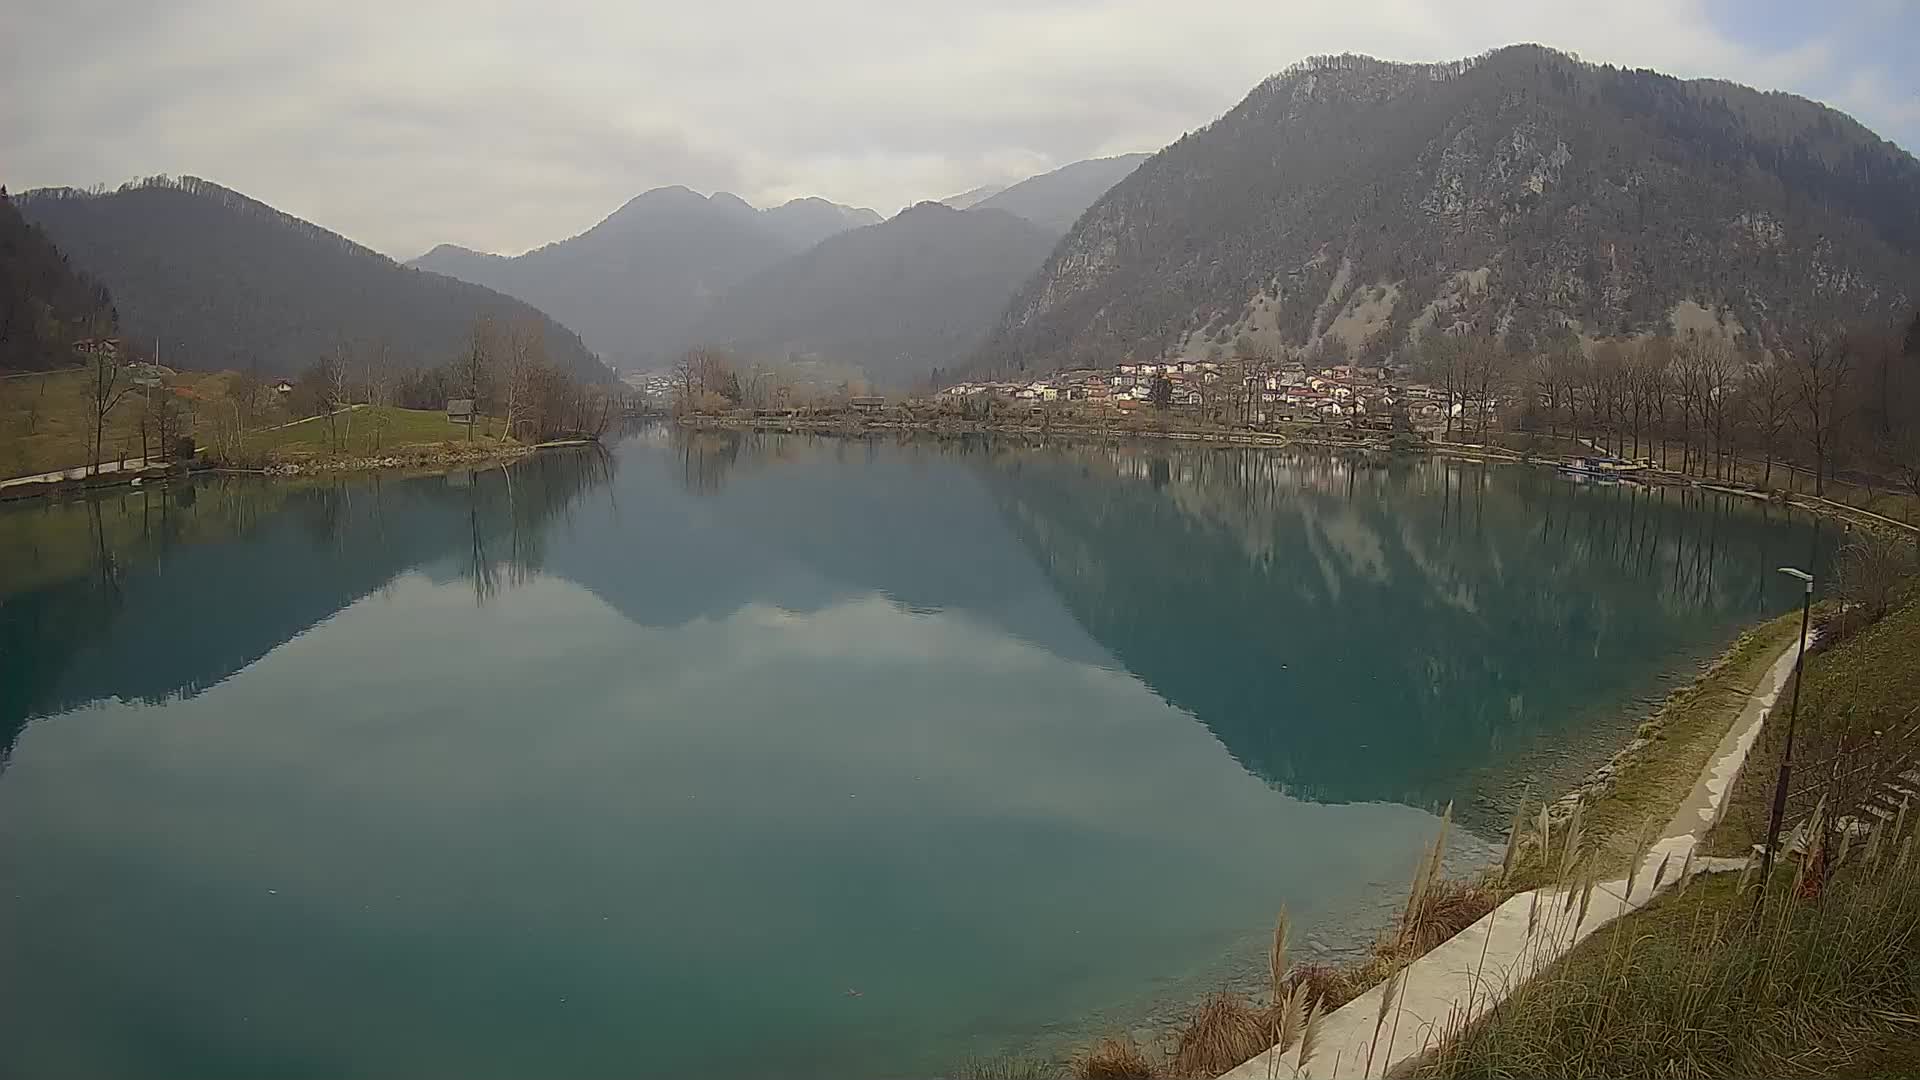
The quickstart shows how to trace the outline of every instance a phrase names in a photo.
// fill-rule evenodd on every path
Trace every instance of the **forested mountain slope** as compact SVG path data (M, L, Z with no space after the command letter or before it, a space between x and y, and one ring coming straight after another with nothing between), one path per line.
M988 371L1036 370L1229 343L1271 354L1334 339L1375 358L1398 352L1428 329L1503 333L1518 346L1569 323L1589 337L1710 323L1770 340L1816 320L1891 319L1920 291L1920 162L1837 111L1787 94L1595 65L1537 46L1515 46L1459 63L1410 66L1351 56L1312 59L1264 82L1225 116L1154 155L1093 205L1009 306L975 366Z
M73 342L101 329L111 329L114 316L107 289L91 276L75 270L43 231L27 223L4 190L0 188L0 370L44 370L73 362Z
M503 320L539 319L551 359L580 377L599 382L611 376L572 332L524 303L479 286L407 267L336 234L206 180L160 178L129 184L107 194L45 188L18 196L19 211L65 250L75 265L98 277L112 290L123 334L143 344L156 340L167 364L210 370L257 367L264 373L293 374L339 344L385 342L398 363L410 368L441 364L459 354L477 317L488 312Z

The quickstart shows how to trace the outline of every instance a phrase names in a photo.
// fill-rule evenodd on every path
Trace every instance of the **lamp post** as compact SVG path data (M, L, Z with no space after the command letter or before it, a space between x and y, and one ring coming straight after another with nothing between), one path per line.
M1782 758L1777 776L1760 879L1763 893L1770 876L1786 805L1791 768L1798 701L1800 694L1809 623L1811 599L1815 580L1813 574L1791 567L1780 567L1777 571L1800 580L1804 586L1802 625L1794 670L1794 688Z

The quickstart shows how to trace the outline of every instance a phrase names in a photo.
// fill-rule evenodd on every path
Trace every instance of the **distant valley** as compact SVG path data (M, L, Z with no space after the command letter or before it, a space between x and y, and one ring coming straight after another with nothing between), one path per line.
M590 347L621 368L663 369L686 347L716 344L757 360L811 359L860 373L877 386L899 388L925 379L935 367L949 368L968 359L1018 286L1041 265L1055 242L1091 203L1147 157L1137 154L1079 162L1004 188L991 186L909 208L885 222L875 212L808 198L761 210L725 191L705 196L678 186L645 192L581 235L510 258L443 244L410 264L498 290L534 304L580 332Z

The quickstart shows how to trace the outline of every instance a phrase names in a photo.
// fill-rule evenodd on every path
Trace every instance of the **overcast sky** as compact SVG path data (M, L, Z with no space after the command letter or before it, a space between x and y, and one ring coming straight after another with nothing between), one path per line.
M760 206L811 193L891 214L910 202L1022 177L1085 157L1157 148L1225 111L1265 76L1307 55L1350 51L1403 60L1449 60L1517 41L1536 41L1603 61L1798 92L1843 109L1910 151L1920 148L1920 77L1909 53L1920 38L1920 0L1527 0L1523 2L1039 0L649 3L348 0L283 5L269 0L26 0L0 16L0 180L10 188L109 183L154 173L193 174L225 184L404 260L443 240L510 254L582 231L640 191L667 184L736 192Z

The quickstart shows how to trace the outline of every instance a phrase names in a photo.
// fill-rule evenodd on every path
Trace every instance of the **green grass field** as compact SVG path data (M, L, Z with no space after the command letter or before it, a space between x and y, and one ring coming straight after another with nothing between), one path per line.
M80 466L88 463L91 413L86 370L74 369L50 373L0 378L0 479ZM326 418L315 418L292 424L283 406L275 403L257 418L258 427L242 438L239 456L251 460L315 457L337 452L345 457L366 457L404 447L469 440L468 428L448 422L442 411L363 406L335 416L331 429ZM186 402L192 414L192 433L202 448L213 446L215 422L236 376L231 373L180 372L167 378L167 389ZM140 457L140 422L145 400L137 393L126 396L109 416L103 461ZM502 425L497 418L483 418L471 435L475 442L498 440Z
M465 426L448 422L443 411L364 406L337 414L330 420L320 417L285 426L249 433L242 446L248 456L298 457L321 456L337 450L345 457L365 457L406 446L470 441L489 442L498 441L503 424L496 418L483 418L472 432Z
M91 414L86 370L73 369L42 374L0 378L0 478L80 466L88 462ZM139 420L143 402L138 394L130 394L110 414L103 458L139 457ZM188 402L205 402L224 397L231 374L183 372L171 378L170 385L186 390Z
M1836 788L1837 795L1863 794L1888 775L1915 766L1920 749L1914 735L1915 720L1920 718L1920 597L1910 597L1902 606L1829 648L1811 650L1806 659L1797 726L1790 820L1805 816L1834 776L1862 775ZM1707 839L1710 847L1717 854L1739 855L1764 838L1769 823L1775 778L1784 748L1785 712L1792 707L1789 685L1730 793L1726 814Z

